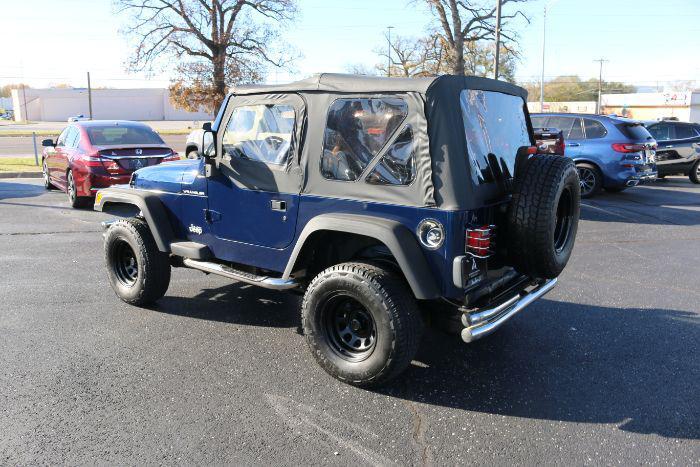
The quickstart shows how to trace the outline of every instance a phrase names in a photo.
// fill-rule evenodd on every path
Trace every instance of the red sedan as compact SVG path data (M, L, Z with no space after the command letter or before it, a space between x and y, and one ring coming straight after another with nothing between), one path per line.
M158 164L162 162L180 159L179 155L165 144L158 134L145 124L128 121L82 121L73 123L66 127L55 142L50 139L44 140L42 157L44 184L47 189L57 188L67 193L72 207L89 206L97 190L116 184L128 183L133 172L140 168Z

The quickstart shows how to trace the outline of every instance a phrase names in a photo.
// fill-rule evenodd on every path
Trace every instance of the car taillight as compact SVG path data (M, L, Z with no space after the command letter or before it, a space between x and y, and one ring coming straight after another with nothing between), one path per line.
M101 167L106 160L97 152L94 153L91 153L82 157L86 165L90 167Z
M178 153L174 151L169 155L167 156L162 159L162 162L174 161L179 160L181 159Z
M495 226L491 225L486 225L482 226L466 228L466 252L477 258L488 258L492 253L492 237Z
M642 151L647 147L643 144L639 144L617 143L612 144L612 149L617 152L622 153L632 153Z

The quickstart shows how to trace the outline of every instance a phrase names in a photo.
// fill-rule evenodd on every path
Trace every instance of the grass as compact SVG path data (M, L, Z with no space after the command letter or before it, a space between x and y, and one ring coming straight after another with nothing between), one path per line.
M35 165L34 157L23 157L19 158L5 157L0 157L0 172L41 172L41 166Z

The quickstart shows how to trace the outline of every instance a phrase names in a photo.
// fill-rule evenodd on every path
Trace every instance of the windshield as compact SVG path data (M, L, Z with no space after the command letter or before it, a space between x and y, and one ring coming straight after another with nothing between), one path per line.
M469 160L472 170L472 179L477 185L495 182L494 169L503 171L506 179L513 177L516 157L519 147L531 145L522 98L515 96L491 91L475 90L470 89L461 91L460 100ZM490 167L489 158L495 161L499 167Z
M147 127L135 127L115 126L113 127L87 127L86 130L91 143L96 146L119 145L164 144L163 140L151 129Z

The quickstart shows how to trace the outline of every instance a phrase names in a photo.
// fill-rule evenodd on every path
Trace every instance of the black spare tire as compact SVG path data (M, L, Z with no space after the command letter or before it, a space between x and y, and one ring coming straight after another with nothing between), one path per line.
M507 210L508 248L510 263L520 272L537 278L553 278L559 275L567 264L574 246L580 211L580 185L574 161L565 157L553 155L534 155L524 163L525 167L517 172L512 200Z

